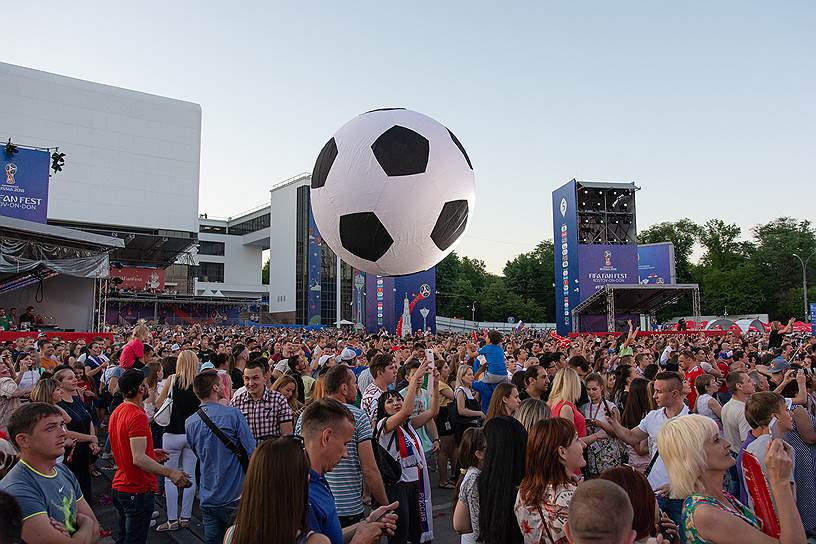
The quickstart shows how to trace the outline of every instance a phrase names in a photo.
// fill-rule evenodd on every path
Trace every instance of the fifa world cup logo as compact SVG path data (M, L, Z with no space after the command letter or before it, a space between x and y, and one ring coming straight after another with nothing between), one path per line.
M603 255L604 261L604 266L609 267L613 266L612 265L612 255L611 251L607 250L605 250Z
M5 166L6 178L7 176L6 183L13 186L16 182L14 177L17 171L17 167L14 163L9 163Z

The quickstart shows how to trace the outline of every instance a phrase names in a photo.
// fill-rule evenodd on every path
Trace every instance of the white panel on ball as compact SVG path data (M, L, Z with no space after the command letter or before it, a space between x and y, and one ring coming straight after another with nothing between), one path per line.
M431 268L454 249L465 233L473 213L475 190L473 170L467 153L450 130L428 116L405 109L384 109L359 115L340 128L324 147L317 159L312 177L311 202L315 221L324 241L345 261L357 269L384 276L406 275Z

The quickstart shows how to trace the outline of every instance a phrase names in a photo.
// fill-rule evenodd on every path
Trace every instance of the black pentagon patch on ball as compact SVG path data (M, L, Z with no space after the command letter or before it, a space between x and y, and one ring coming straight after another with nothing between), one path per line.
M363 115L370 113L382 111L404 110L405 110L405 108L399 107L388 107L386 108L381 108L370 110L364 113Z
M393 243L393 239L373 211L348 214L341 216L339 230L342 246L354 255L362 259L374 262L384 255Z
M328 175L338 153L335 140L332 137L324 146L317 158L313 171L311 179L311 188L316 189L324 186Z
M458 238L464 230L467 222L468 214L468 204L467 200L458 200L446 202L441 212L431 233L431 237L436 246L443 251L450 247Z
M371 147L376 158L386 175L393 177L420 174L425 172L429 156L429 141L419 133L405 127L395 125L380 135Z
M471 170L473 170L472 164L467 153L462 145L456 136L448 128L448 131L452 140L459 149L463 155L468 164Z

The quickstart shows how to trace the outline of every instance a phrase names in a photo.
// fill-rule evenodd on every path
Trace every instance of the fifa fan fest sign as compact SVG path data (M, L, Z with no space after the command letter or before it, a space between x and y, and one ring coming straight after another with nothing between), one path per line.
M17 152L9 155L0 147L0 215L25 220L46 224L49 183L50 158L48 152L40 150L21 148L17 148Z

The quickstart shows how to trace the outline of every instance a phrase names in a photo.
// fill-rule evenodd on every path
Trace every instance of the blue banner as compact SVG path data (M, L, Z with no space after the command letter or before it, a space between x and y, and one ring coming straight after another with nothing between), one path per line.
M558 335L564 335L571 331L572 323L571 311L578 303L578 233L576 199L576 181L573 180L552 192L555 265L554 269L555 299L555 314Z
M816 303L810 303L809 307L810 311L811 330L811 334L816 337Z
M322 252L322 238L317 228L312 211L311 206L309 206L308 241L308 285L307 290L308 312L307 325L321 325L321 274Z
M637 246L638 262L638 278L640 284L676 284L675 261L674 248L671 242L660 243L640 245Z
M594 294L597 289L609 284L617 285L634 284L638 283L637 260L637 245L625 245L587 244L579 246L579 270L580 302Z
M434 267L429 270L395 278L395 319L397 323L404 314L406 299L408 306L408 315L410 315L411 332L430 328L432 332L436 332L436 276Z
M394 335L401 320L405 323L410 322L410 329L412 333L418 330L430 328L432 332L436 332L436 278L435 267L426 271L398 277L387 277L365 274L365 327L368 332L377 332L383 328ZM406 313L410 318L405 319Z
M49 184L50 155L46 151L18 148L18 152L12 155L7 155L4 148L0 146L0 205L0 215L41 223L47 223L47 207Z

